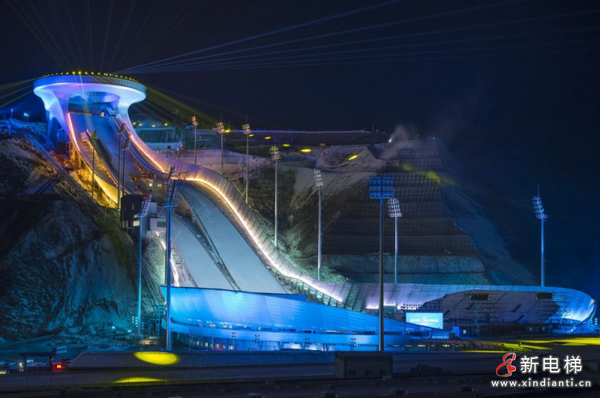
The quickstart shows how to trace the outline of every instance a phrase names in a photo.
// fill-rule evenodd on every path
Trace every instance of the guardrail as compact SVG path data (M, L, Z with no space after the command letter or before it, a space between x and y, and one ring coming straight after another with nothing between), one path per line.
M249 240L265 259L268 265L284 280L294 286L299 290L315 297L326 304L337 306L343 306L346 297L350 289L350 284L319 281L303 273L294 267L275 247L268 234L260 224L254 212L249 208L236 188L225 178L215 171L203 167L169 158L150 149L137 135L129 120L118 114L114 118L118 124L125 124L128 137L140 155L144 156L149 163L166 175L172 166L179 174L184 174L187 181L194 182L203 188L207 188L222 198L234 214L238 223L250 239Z

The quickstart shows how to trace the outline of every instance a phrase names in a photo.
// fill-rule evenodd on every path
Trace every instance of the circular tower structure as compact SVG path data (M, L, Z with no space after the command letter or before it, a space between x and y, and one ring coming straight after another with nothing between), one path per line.
M69 142L70 138L68 133L67 112L80 112L99 113L109 108L119 114L129 124L128 108L131 104L139 102L146 98L146 87L129 78L123 76L104 73L72 72L43 76L34 82L34 93L42 99L47 112L48 132L49 138L56 143L63 142Z

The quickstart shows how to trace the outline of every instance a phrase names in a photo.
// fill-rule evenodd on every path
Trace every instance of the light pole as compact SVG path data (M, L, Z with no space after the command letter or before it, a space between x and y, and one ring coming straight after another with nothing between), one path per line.
M121 165L121 175L119 176L120 182L121 185L122 183L122 193L124 196L126 191L125 188L125 151L129 148L130 140L129 142L129 137L125 136L125 139L123 143L123 147L121 152L122 160L120 163ZM120 220L121 228L123 228L123 212L121 208L122 208L122 202L120 199L120 204L119 208L120 212Z
M322 177L321 170L314 168L314 174L315 184L318 188L318 248L317 256L318 264L318 280L321 280L322 256L322 188L324 184Z
M197 162L196 152L197 148L197 128L198 124L197 120L195 116L193 116L192 119L192 123L194 126L194 163L196 166Z
M117 193L117 210L120 211L120 207L121 187L120 183L121 165L121 134L124 127L124 125L122 125L120 130L118 134L118 159L117 188L118 192Z
M92 173L91 188L91 192L92 202L94 199L94 190L95 170L95 149L93 145L92 146ZM92 134L91 140L95 141L95 134L96 133Z
M395 224L395 257L394 261L395 279L395 284L399 284L398 275L398 257L399 259L398 252L398 218L402 216L399 200L395 198L391 198L393 199L388 199L387 203L388 207L388 212L390 217L394 218Z
M118 191L117 196L117 208L120 212L121 206L121 172L122 164L121 166L122 154L122 141L121 136L125 134L125 130L126 128L124 123L122 123L119 130L118 135L119 144L118 153L118 160L117 187Z
M241 126L244 134L246 137L246 176L245 197L246 203L248 203L249 193L249 137L251 133L250 125L247 123Z
M142 298L142 251L143 229L143 219L148 213L149 205L151 201L151 196L144 198L140 212L138 215L139 225L139 244L138 279L138 292L137 315L137 334L138 338L142 336L141 329Z
M538 189L538 195L532 198L533 205L536 217L541 223L541 287L545 287L545 265L544 248L545 244L544 235L544 224L548 217L547 214L545 214L541 198L539 194L539 186Z
M274 240L275 248L278 249L278 162L281 158L279 150L276 145L270 148L271 156L275 163L275 182L274 205Z
M224 136L225 130L223 122L219 121L221 122L217 122L216 126L219 136L220 134L221 146L221 175L225 174L224 173L224 151Z
M379 199L379 288L379 349L380 353L384 351L384 274L383 251L384 228L383 217L383 199L390 199L394 197L393 181L391 177L381 176L378 176L369 178L369 195L370 199Z
M166 351L172 351L171 328L171 280L172 276L171 261L171 217L172 209L177 207L181 194L181 189L185 180L180 177L175 179L173 176L174 172L174 168L171 168L168 178L167 185L167 196L165 204L165 208L167 209L166 218L165 260L165 271L166 275L165 280L167 295L166 299L167 303L166 307Z

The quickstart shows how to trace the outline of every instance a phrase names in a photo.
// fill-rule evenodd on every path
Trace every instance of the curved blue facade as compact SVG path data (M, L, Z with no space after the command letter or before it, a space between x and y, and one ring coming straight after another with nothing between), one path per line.
M327 350L336 345L355 346L377 346L378 317L371 315L307 301L304 296L252 293L236 291L178 287L172 289L172 331L207 338L223 339L231 341L236 340L236 348L240 341L250 342L250 348L269 349L296 348L310 346L314 348L320 346ZM391 319L385 319L386 334L385 339L386 345L399 346L409 341L404 334L406 329L404 322ZM410 326L410 330L431 330L424 327Z
M326 350L373 349L377 346L378 318L374 315L307 301L306 296L256 293L225 290L177 287L172 289L172 331L189 336L200 347L219 349L218 344L229 349L272 350L290 348ZM583 293L568 289L544 288L546 295L540 295L540 289L533 287L514 287L488 286L484 290L475 286L398 284L398 288L421 303L420 308L414 308L418 312L433 312L437 309L444 318L445 332L402 322L406 312L398 313L389 312L385 320L385 346L399 348L406 344L416 335L447 337L453 326L466 327L484 323L478 314L484 314L489 325L496 326L504 324L528 326L539 325L550 328L554 325L556 332L568 332L589 319L595 312L596 304L591 298ZM432 287L438 287L436 294L422 294L421 288L431 291ZM516 317L505 322L501 318L507 315ZM479 304L474 298L485 302Z

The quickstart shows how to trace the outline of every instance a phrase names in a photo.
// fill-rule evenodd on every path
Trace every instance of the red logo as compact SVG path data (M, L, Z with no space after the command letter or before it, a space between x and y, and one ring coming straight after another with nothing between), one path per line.
M516 354L514 353L507 353L502 358L503 362L496 368L496 375L500 377L508 377L512 376L512 373L516 371L516 367L512 365L512 363L516 358ZM499 372L502 367L506 366L506 373L504 374L500 374Z

